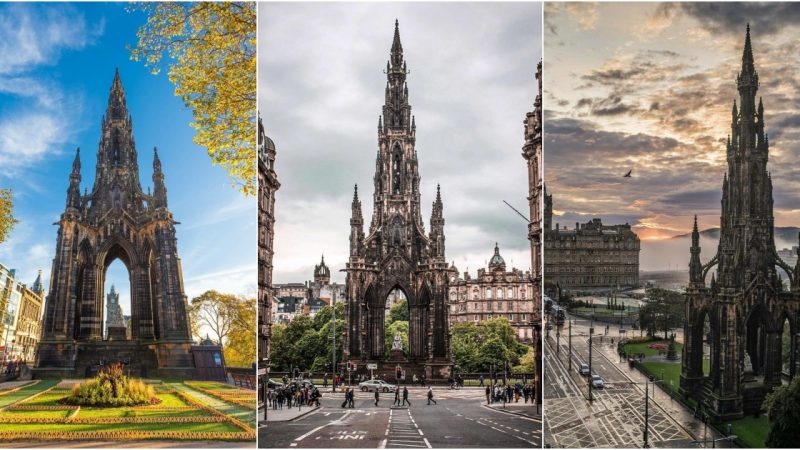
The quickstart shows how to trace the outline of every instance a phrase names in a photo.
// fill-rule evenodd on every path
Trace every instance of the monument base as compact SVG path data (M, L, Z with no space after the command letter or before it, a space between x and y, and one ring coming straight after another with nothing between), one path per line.
M128 335L126 327L108 327L107 332L107 340L120 341L128 340Z
M152 341L146 342L126 340L99 340L82 342L59 340L46 340L39 343L36 365L32 370L34 378L83 378L95 376L100 369L114 363L121 363L132 376L148 378L163 376L168 377L195 378L194 362L191 350L191 342L172 342Z
M371 375L378 379L383 379L390 383L405 384L411 384L415 374L418 381L424 379L428 382L446 382L453 374L453 363L444 359L424 360L414 360L394 354L394 358L376 361L375 360L357 361L357 371L352 373L352 380L357 380L360 375L364 374L368 377ZM405 377L404 379L398 379L396 375L398 366ZM366 369L367 364L375 364L378 368L371 371Z

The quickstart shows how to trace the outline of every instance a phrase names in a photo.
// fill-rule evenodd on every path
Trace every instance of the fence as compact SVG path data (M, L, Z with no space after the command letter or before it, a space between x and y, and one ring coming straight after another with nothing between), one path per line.
M505 380L510 384L514 384L519 383L524 384L533 383L534 377L534 373L511 374L506 377L501 373L494 374L498 383L503 384ZM489 372L483 373L455 373L462 378L464 386L480 386L481 375L482 376L484 385L489 385L491 377ZM332 381L332 374L305 372L300 372L300 378L310 380L316 385L324 385L325 374L329 385ZM284 376L288 380L294 379L291 372L270 372L270 379L281 382ZM362 373L354 373L352 375L352 383L357 383L358 378ZM446 384L446 381L438 381L433 384ZM386 382L391 382L395 381L393 376ZM404 382L411 383L408 379Z

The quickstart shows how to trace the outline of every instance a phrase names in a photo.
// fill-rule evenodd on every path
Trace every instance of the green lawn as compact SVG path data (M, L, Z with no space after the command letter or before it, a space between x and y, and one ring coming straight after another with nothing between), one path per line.
M638 310L627 306L625 310L613 309L609 309L605 307L597 307L593 308L589 307L579 307L571 310L572 313L583 315L590 315L594 313L597 316L614 316L623 317L638 314Z
M17 392L0 395L0 407L12 405L42 407L64 407L64 409L40 410L13 409L0 412L0 428L3 432L42 433L43 439L55 432L170 432L185 433L202 432L233 433L252 432L252 430L244 429L224 419L218 422L208 422L194 423L190 422L120 423L11 423L3 419L38 418L58 419L70 417L85 419L132 417L207 417L216 415L189 404L173 392L173 386L163 385L156 386L156 395L162 402L151 406L106 408L81 407L78 411L68 409L59 402L72 392L67 389L52 389L42 392L57 384L59 380L47 380L26 387ZM242 419L244 408L233 405L221 413ZM229 389L225 384L203 384L207 389ZM190 395L200 403L205 403L202 396ZM148 439L147 435L137 435L136 439ZM249 415L254 415L254 411L249 411ZM237 392L234 387L230 392ZM168 408L179 408L172 411ZM251 427L255 425L248 423Z
M649 345L659 343L669 345L669 340L659 340L657 341L653 341L638 343L630 343L625 345L624 348L625 352L629 355L644 353L645 357L656 356L660 353L658 349L649 348ZM676 352L680 355L682 351L683 343L675 342Z
M715 424L720 429L725 430L729 422L732 426L732 431L738 438L738 442L742 447L749 448L764 448L765 444L770 428L769 419L763 415L757 418L751 417L746 417L733 421L723 423Z

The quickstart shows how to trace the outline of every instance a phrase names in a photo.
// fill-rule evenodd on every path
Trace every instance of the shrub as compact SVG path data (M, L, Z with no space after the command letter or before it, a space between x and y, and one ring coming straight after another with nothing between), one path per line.
M66 397L62 402L72 405L104 407L134 406L160 403L152 386L146 385L141 379L130 379L125 375L121 364L114 364L103 370L93 379L75 386L70 396Z

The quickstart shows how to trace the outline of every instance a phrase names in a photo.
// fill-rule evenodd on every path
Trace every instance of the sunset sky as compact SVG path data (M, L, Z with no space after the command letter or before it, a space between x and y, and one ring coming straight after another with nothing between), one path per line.
M746 24L750 23L754 57L761 84L759 95L763 97L766 129L770 142L770 168L774 184L776 226L800 226L800 170L796 162L800 153L800 76L797 72L800 55L800 5L765 3L638 3L572 4L546 3L545 8L544 87L544 146L547 189L554 197L554 222L571 227L592 217L601 217L605 223L631 223L644 242L658 239L690 232L693 215L697 213L701 229L719 226L722 177L725 171L724 144L730 131L732 102L739 97L734 80L741 66ZM622 178L632 168L632 178Z

